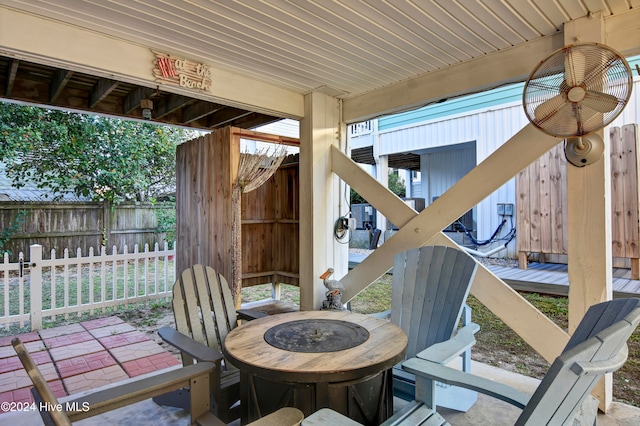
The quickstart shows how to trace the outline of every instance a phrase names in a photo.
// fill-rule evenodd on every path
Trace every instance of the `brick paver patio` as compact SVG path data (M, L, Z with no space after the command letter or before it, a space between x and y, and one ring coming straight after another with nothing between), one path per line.
M117 317L113 316L55 328L13 336L0 338L0 402L32 402L33 398L29 390L32 385L11 344L12 337L19 337L30 352L57 397L60 397L94 388L143 374L179 365L180 361L143 333L138 331ZM0 410L0 420L4 411Z

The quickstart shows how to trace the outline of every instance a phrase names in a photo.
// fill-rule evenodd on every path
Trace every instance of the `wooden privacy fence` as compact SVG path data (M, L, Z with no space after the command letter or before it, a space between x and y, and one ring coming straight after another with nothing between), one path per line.
M176 156L176 230L178 251L176 258L177 271L181 271L194 264L199 263L211 266L230 280L232 275L231 253L232 205L231 190L237 176L240 151L240 138L244 139L297 145L299 140L254 132L232 127L225 127L178 146ZM243 286L272 283L276 299L280 282L298 285L299 268L299 203L298 156L289 156L267 183L255 190L242 195L242 220Z
M267 182L259 188L251 192L243 194L242 209L243 278L243 286L248 286L269 283L298 284L299 253L298 168L298 157L294 156L287 159Z
M156 213L157 209L174 209L174 205L121 204L113 207L107 203L35 202L1 202L0 207L0 229L7 229L19 216L21 211L26 212L18 230L10 236L10 240L2 249L11 251L10 260L17 261L18 253L27 251L31 244L41 244L47 252L55 248L60 253L65 249L75 250L80 247L86 254L90 248L98 251L102 245L109 247L116 246L121 251L125 245L130 246L148 244L152 245L164 236L157 233L158 224Z
M169 250L166 241L161 251L156 243L152 252L147 244L141 253L136 245L130 253L126 245L120 254L114 246L111 254L107 254L104 246L96 256L91 248L87 256L83 256L79 247L74 258L69 256L69 250L65 250L62 257L58 258L55 250L51 250L49 259L43 258L43 246L31 245L28 260L20 253L20 262L10 263L6 254L0 265L0 325L8 329L12 324L23 328L29 322L31 330L40 330L44 320L54 321L59 317L67 319L72 315L79 317L86 313L104 312L108 308L148 302L155 299L172 297L172 287L176 277L174 260L175 249Z
M543 261L547 255L567 255L567 201L566 160L564 154L564 142L562 142L519 173L516 179L517 205L517 247L519 252L520 268L526 268L528 253L539 253ZM639 265L640 251L639 192L638 178L639 174L638 137L636 123L619 128L615 127L610 128L611 176L611 212L612 256L616 259L630 259L629 263L616 262L618 266L631 267L633 279L640 279ZM563 260L556 256L555 261Z

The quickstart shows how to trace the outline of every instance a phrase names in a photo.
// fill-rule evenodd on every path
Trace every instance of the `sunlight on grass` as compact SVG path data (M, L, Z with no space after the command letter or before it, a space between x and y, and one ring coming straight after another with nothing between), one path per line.
M386 274L377 281L368 287L351 300L351 311L358 313L367 314L379 312L390 309L391 305L391 275ZM242 303L258 301L271 298L272 287L270 283L242 288ZM300 295L299 288L293 285L281 284L281 299L282 301L299 305L300 301Z
M351 310L356 313L369 314L385 311L391 309L392 275L386 274L369 286L355 297L351 300Z

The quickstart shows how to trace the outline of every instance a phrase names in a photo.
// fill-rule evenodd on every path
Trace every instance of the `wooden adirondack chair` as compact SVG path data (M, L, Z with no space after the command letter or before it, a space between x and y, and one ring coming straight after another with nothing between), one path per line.
M435 388L434 381L470 388L502 400L524 409L515 425L558 425L573 424L574 419L583 424L595 424L598 401L589 394L603 374L613 372L623 366L628 356L626 342L640 322L640 298L629 298L610 301L596 304L588 310L560 356L556 358L535 392L531 397L509 386L419 358L413 358L403 363L402 368L416 375L416 401L401 413L391 418L389 424L403 424L401 416L413 414L412 425L421 424L416 418L422 409L428 414L435 409L433 395Z
M163 327L158 332L161 338L181 351L183 364L187 366L197 362L213 362L218 367L210 377L213 413L226 422L230 422L240 417L239 402L239 373L236 367L225 361L222 352L222 345L228 333L238 325L238 317L245 319L253 319L267 314L246 310L236 311L229 285L225 278L210 267L197 264L182 272L173 287L173 310L177 330L170 327ZM184 390L153 398L156 403L184 408L188 400L188 391Z
M215 368L215 364L205 362L143 378L127 381L118 386L99 389L89 394L67 400L61 406L54 394L23 344L18 338L13 338L12 344L22 364L34 385L32 392L37 405L54 408L49 410L40 410L41 417L45 425L71 425L71 422L94 416L159 395L171 390L187 386L192 390L188 408L193 422L204 416L208 416L214 425L222 425L220 421L210 416L209 383L209 376ZM53 407L63 407L57 410Z
M477 269L477 262L465 252L451 247L439 246L425 246L400 253L394 257L392 292L392 310L374 315L378 317L390 316L391 321L403 329L409 337L406 359L411 358L435 344L450 341L442 350L425 352L423 356L434 362L446 363L457 357L462 355L463 371L470 371L470 348L475 342L474 334L479 330L479 326L471 322L471 310L466 305L466 300ZM439 405L462 411L468 410L477 399L477 393L464 389L457 389L440 385L438 395ZM415 398L415 377L398 366L393 370L394 378L394 395L409 401ZM461 317L464 312L463 327L458 329Z

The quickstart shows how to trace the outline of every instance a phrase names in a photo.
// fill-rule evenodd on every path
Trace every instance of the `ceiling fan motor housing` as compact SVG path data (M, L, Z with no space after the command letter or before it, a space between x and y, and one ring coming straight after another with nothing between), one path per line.
M604 151L604 143L602 138L596 133L591 134L575 138L567 138L565 142L565 155L568 162L577 167L583 167L597 161L601 158Z

